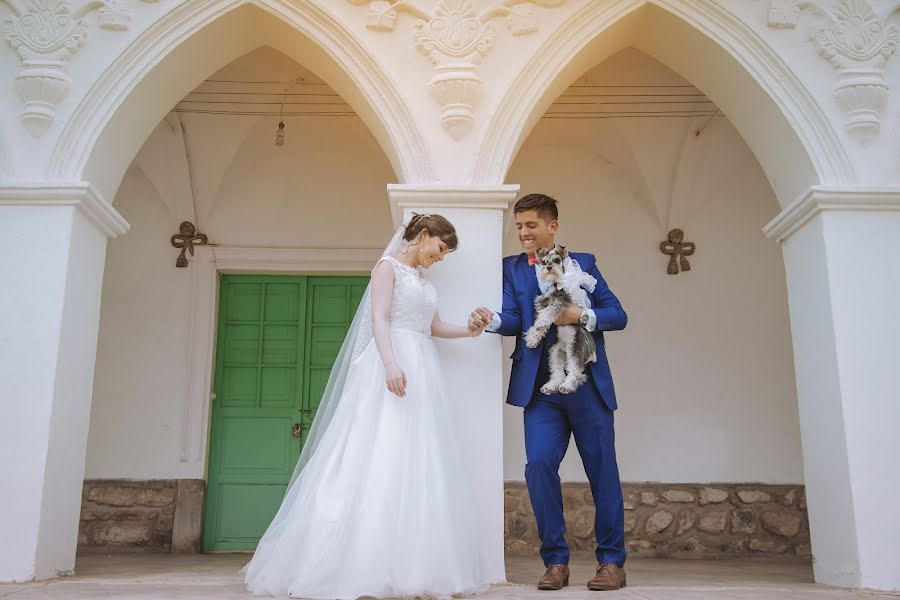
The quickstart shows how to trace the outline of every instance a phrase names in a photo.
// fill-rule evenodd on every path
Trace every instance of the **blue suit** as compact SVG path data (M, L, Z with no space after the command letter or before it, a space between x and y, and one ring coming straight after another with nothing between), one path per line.
M598 281L591 298L591 306L596 318L595 340L597 361L589 365L589 380L572 394L542 394L538 389L549 379L548 350L556 340L556 328L552 327L540 347L532 349L525 345L522 334L532 326L535 320L534 299L541 294L534 267L529 265L525 253L505 258L503 262L503 306L499 326L494 332L506 336L517 336L506 403L524 408L524 425L527 462L525 476L541 540L541 555L546 565L569 563L569 548L564 538L565 529L559 468L573 434L590 484L596 507L595 515L596 553L598 562L610 562L622 567L626 557L624 542L624 511L621 487L615 455L613 411L618 407L606 353L603 331L622 330L627 325L627 315L597 269L595 256L583 253L570 253L570 257Z

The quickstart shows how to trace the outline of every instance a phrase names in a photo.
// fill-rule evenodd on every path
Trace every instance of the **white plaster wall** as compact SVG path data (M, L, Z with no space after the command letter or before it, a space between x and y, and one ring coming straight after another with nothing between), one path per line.
M484 336L477 339L436 340L444 365L444 374L456 418L463 426L459 434L460 453L472 478L470 492L480 509L478 516L484 552L486 577L492 581L505 581L503 558L503 497L502 472L504 456L502 429L502 410L497 396L489 391L500 389L503 384L500 354L500 341L492 336ZM501 277L487 277L498 270L499 263L482 261L482 256L501 256L503 240L499 234L502 218L500 209L475 209L458 207L440 210L456 226L460 236L460 248L429 275L440 293L440 316L446 322L464 324L474 303L481 305L483 298L496 297L502 293ZM471 284L459 285L467 279L471 279ZM473 363L482 367L473 371Z
M834 213L823 215L822 228L827 241L826 246L839 382L842 391L841 406L845 436L837 445L847 447L847 462L856 520L856 542L859 548L860 585L877 589L897 590L900 586L897 557L900 553L900 519L879 517L894 510L900 494L900 472L871 457L896 457L900 451L897 427L900 420L900 350L896 342L900 336L900 322L896 310L896 299L900 293L900 271L895 263L900 253L900 211L882 214L861 212L846 214ZM831 470L823 467L824 452L807 469L817 469L819 477ZM860 310L861 297L866 308ZM815 431L812 436L825 437Z
M252 10L236 9L224 0L207 5L202 18L179 2L130 2L131 22L128 32L101 29L98 10L86 11L87 38L65 65L74 82L45 134L33 137L18 121L23 105L13 81L22 64L10 46L3 47L0 66L4 81L0 88L0 122L3 126L0 146L0 178L38 180L50 175L72 179L84 176L78 159L58 173L51 164L55 146L68 129L66 123L85 120L80 105L124 54L135 56L164 53L185 42L193 48L167 79L141 91L140 105L148 112L156 113L158 98L189 81L205 78L204 65L215 63L208 55L236 56L273 36L290 37L307 42L311 31L326 48L305 54L327 55L328 41L338 39L347 56L368 56L375 62L369 64L342 57L343 65L331 64L322 76L336 84L343 82L346 95L353 94L367 121L383 130L379 135L386 145L402 130L415 129L433 163L433 180L447 183L470 180L473 160L481 150L483 135L508 88L532 57L546 55L553 48L544 46L561 27L577 32L577 22L585 7L600 4L589 0L571 0L553 8L526 6L522 10L532 9L534 32L514 36L501 15L490 21L495 37L478 70L485 83L476 106L473 131L460 142L452 141L439 126L439 110L427 85L434 73L430 60L416 49L412 37L417 17L401 9L391 32L367 29L369 2L318 1L283 10L284 23L276 28L262 12L278 13L276 0L255 0ZM873 184L898 181L900 170L897 150L891 143L900 125L900 97L891 93L881 114L882 132L872 144L860 144L842 132L847 112L832 98L838 74L817 52L809 36L829 22L806 11L794 29L767 27L768 1L722 0L713 3L690 0L660 0L635 12L639 24L629 43L659 40L659 56L694 65L701 74L720 64L759 65L755 51L766 46L785 61L789 78L802 82L800 105L786 93L768 107L792 104L800 122L808 106L818 103L854 166L846 181ZM702 30L719 44L711 49L726 60L695 60L683 47L686 39L657 34L672 34L654 14L666 10L685 19L686 26ZM359 72L361 68L389 81L410 109L408 115L390 114ZM118 106L134 73L124 68L106 96L117 100L91 102L111 114ZM131 145L127 138L139 120L140 111L128 121L116 121L114 128L126 133L103 156L115 157L118 148L130 155ZM736 104L735 119L749 124L761 103ZM733 82L726 76L709 77L710 94L727 94ZM610 24L637 4L623 0L610 3ZM888 85L895 88L900 72L897 59L891 59L884 72ZM159 35L190 21L194 27L160 45ZM0 19L17 18L11 2L0 2ZM778 155L776 136L760 142L759 148ZM892 8L884 1L873 4L881 22ZM218 29L208 23L228 19L247 22ZM496 4L493 0L478 0L474 5L480 12ZM810 123L796 122L801 137L810 135ZM107 183L114 189L120 173L118 169ZM781 176L790 178L790 169L782 170L773 164ZM99 129L84 133L87 140L100 133ZM699 15L714 15L710 22L703 22ZM164 19L167 25L152 29Z
M71 570L74 559L81 486L84 470L84 453L97 334L97 321L106 237L78 207L45 205L4 206L0 220L0 256L11 258L0 262L0 276L6 283L0 303L0 379L3 383L0 399L5 414L0 421L0 458L4 463L3 477L16 482L16 493L5 493L0 528L3 532L3 542L0 546L0 581L20 581L57 576Z
M802 462L784 269L779 245L763 236L761 228L780 210L756 159L726 118L714 117L698 138L694 133L708 118L641 118L603 119L544 119L537 125L514 162L508 181L522 185L522 193L541 192L553 195L562 202L559 241L574 250L596 253L601 271L631 319L626 331L607 334L607 348L621 409L617 412L617 452L623 481L801 483ZM586 75L575 84L682 86L689 83L643 54L631 49L615 56ZM525 462L521 409L505 408L505 478L523 480ZM666 275L667 258L658 249L670 228L680 227L698 247L690 272L674 276ZM573 443L560 471L564 480L586 479ZM508 254L521 252L512 226L504 244Z
M618 448L624 481L739 481L800 482L802 474L784 274L779 248L759 231L778 209L771 190L750 151L726 120L716 116L698 139L692 132L704 119L543 119L522 149L508 180L522 185L523 193L539 190L557 195L563 203L561 241L578 250L596 252L602 270L631 317L628 330L610 335L608 348L622 408L618 415ZM132 225L131 233L109 244L86 477L201 477L199 466L178 462L185 390L190 271L173 268L176 253L167 240L196 203L196 219L202 231L218 244L325 247L380 247L391 227L384 185L393 178L386 160L358 120L351 118L305 118L287 122L287 145L275 150L271 119L182 115L191 152L195 203L184 158L184 142L175 119L161 123L139 154L124 181L115 204ZM610 59L578 82L599 85L687 85L683 79L638 51L626 51ZM666 259L657 249L667 230L666 215L700 246L692 272L674 278L665 274ZM505 414L505 479L522 480L524 460L520 409L507 408ZM281 61L278 54L263 50L213 78L237 77ZM574 451L561 469L565 480L585 478ZM504 243L508 254L519 251L511 228Z
M178 253L168 242L182 220L194 213L200 230L215 244L228 245L321 248L382 248L392 229L386 185L396 180L386 158L357 117L286 117L286 144L280 148L273 146L277 118L181 114L192 159L193 194L186 166L184 143L176 118L162 122L145 144L124 178L114 205L132 225L129 234L110 242L103 288L101 321L85 478L203 478L203 464L179 462L187 378L188 330L193 265L183 270L173 266ZM235 63L212 77L222 79L266 79L288 68L292 76L302 68L266 48Z

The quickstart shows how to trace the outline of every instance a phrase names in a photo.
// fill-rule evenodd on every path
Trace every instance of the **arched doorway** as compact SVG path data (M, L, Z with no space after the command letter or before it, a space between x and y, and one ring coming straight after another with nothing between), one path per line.
M530 132L507 176L528 192L552 194L561 203L558 242L578 252L590 252L630 318L625 332L608 332L605 339L618 395L624 398L616 417L616 443L626 500L626 535L632 557L809 557L810 547L802 501L803 468L784 267L779 248L760 231L779 206L755 157L729 120L707 96L679 75L641 51L627 47L586 72L557 98ZM522 480L525 464L522 415L511 409L505 415L506 481ZM698 248L687 260L691 270L668 275L668 259L659 246L676 227ZM579 456L572 447L560 470L566 498L583 498L588 491ZM574 544L586 550L592 546L592 508L579 501L567 513ZM507 541L511 548L537 542L530 514L517 513L516 539ZM792 524L781 535L762 527L762 514L774 511ZM522 252L512 227L504 240L505 255Z
M81 547L159 547L177 552L200 548L201 522L173 524L166 511L205 516L203 551L252 550L276 510L316 409L330 366L365 286L367 272L392 225L388 203L376 201L396 176L376 141L346 101L313 72L267 45L251 51L214 73L173 106L141 147L122 180L113 205L130 221L130 233L108 243L86 470L86 499L80 534ZM209 240L178 269L173 261L177 253L166 240L187 220ZM157 519L130 519L149 493L165 498L172 488L159 485L158 478L170 479L183 492L154 509ZM117 509L103 503L110 494L118 494ZM338 256L348 252L361 257L341 264ZM257 264L233 264L254 255Z
M586 72L623 49L633 47L679 74L725 116L757 161L771 191L768 219L775 217L779 208L815 205L820 195L819 185L852 185L857 179L842 142L817 101L757 33L721 6L676 0L591 3L575 13L550 37L508 90L488 129L475 170L476 180L511 182L513 159L526 143L526 138L564 90ZM806 454L804 467L807 483L820 497L811 501L812 536L817 557L816 576L822 582L859 585L859 555L855 546L841 542L857 526L849 520L834 526L834 520L842 514L838 506L852 507L850 488L852 484L847 471L842 471L842 489L839 502L829 494L831 473L823 465L843 455L826 450L827 444L809 429L828 421L832 433L843 440L843 424L834 420L838 405L822 410L811 405L800 401ZM787 318L781 301L782 334L789 326L793 329L794 362L801 363L808 378L815 351L805 336L817 337L808 318L799 325ZM787 285L794 319L808 304L810 286L804 274L788 269ZM810 247L785 254L785 261L797 267L811 256L818 234L809 234L803 242ZM636 179L639 195L649 196L643 167L631 158L621 167ZM602 151L595 167L600 171L607 167ZM757 238L764 222L755 222ZM662 226L677 226L665 218ZM776 260L773 273L781 275ZM829 327L828 317L818 327ZM782 335L781 355L786 345Z
M53 440L48 443L51 427L44 427L46 438L15 441L19 448L42 463L28 472L39 473L9 516L18 526L8 540L10 554L4 557L4 577L19 579L46 578L73 570L94 370L107 231L122 234L128 226L110 205L135 154L173 106L213 72L246 53L267 43L281 48L283 55L300 57L338 92L368 130L366 143L381 150L393 173L383 183L403 177L428 178L427 154L408 125L403 104L354 38L317 7L305 4L253 6L224 2L203 7L180 5L158 21L123 52L79 104L52 154L50 177L57 181L87 181L66 192L53 191L51 201L65 221L58 223L71 237L54 246L54 252L69 252L69 261L54 253L52 263L64 273L59 281L77 282L77 291L57 291L62 332L43 363L51 389L29 405L27 417L52 423ZM89 205L87 218L71 204ZM33 195L43 194L43 188L35 188ZM28 443L37 444L33 452L27 449ZM66 377L53 375L64 369ZM275 131L265 133L268 142ZM214 288L208 299L214 303ZM108 222L115 226L100 230Z

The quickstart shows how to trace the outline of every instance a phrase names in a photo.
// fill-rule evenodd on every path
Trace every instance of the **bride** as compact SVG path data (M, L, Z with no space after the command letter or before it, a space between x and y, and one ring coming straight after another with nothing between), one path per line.
M462 338L482 333L442 322L436 308L437 294L425 271L455 249L458 243L454 225L438 214L414 215L407 225L400 228L373 270L371 281L333 368L320 407L281 506L245 569L247 587L253 593L319 599L354 599L361 596L400 597L470 594L485 590L489 584L470 484L460 458L456 427L433 338Z

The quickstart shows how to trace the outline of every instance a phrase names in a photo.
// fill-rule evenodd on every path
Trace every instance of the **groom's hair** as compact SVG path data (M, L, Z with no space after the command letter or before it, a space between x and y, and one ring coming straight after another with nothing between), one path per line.
M537 193L533 193L520 198L514 205L514 214L531 210L537 211L538 216L548 221L558 220L558 201L547 195Z

